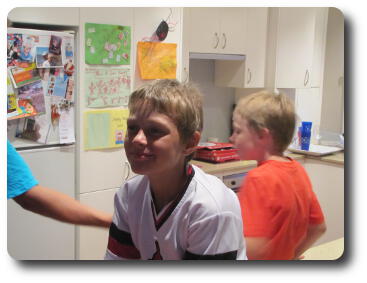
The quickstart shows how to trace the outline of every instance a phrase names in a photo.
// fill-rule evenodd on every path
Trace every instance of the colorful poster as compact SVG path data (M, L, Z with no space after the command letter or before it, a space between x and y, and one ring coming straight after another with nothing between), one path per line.
M130 65L131 36L131 27L129 26L109 25L105 24L85 23L85 63L90 64L124 65Z
M124 139L127 127L126 121L128 117L129 113L128 109L119 109L117 110L99 110L89 111L84 113L84 149L87 150L103 149L108 148L117 148L122 146L124 142Z
M129 96L131 92L131 76L129 68L122 68L112 67L108 68L98 67L93 68L85 68L85 82L86 104L87 107L94 108L112 106L126 106L128 103Z
M177 68L176 52L177 44L170 43L150 42L138 42L137 54L138 58L138 62L140 73L142 79L176 79L176 66Z

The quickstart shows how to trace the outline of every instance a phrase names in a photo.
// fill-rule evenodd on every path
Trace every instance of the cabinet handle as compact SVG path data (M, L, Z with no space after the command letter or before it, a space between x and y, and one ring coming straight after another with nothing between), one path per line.
M227 39L225 33L222 33L222 35L224 39L224 43L222 47L223 50L226 46Z
M304 81L304 85L305 87L308 83L309 79L309 72L307 68L305 75Z
M251 80L252 76L250 69L248 67L248 77L247 84L249 84Z
M214 33L216 40L216 42L213 48L216 49L218 47L219 41L219 37L217 33Z
M130 174L131 170L131 169L130 165L128 161L125 161L125 167L127 167L127 173L125 177L124 176L124 180L125 182L128 178Z
M186 75L183 81L184 83L188 82L189 76L188 72L186 67L184 67L183 71L184 69L184 72L183 76Z

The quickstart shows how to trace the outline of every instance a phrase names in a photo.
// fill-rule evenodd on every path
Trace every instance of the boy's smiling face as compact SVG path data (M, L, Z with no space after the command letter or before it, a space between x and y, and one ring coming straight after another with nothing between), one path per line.
M130 116L127 122L127 132L125 140L125 149L127 157L131 165L132 169L135 173L149 176L153 174L158 175L163 175L176 170L182 170L185 158L185 146L181 141L177 128L171 118L164 114L156 112L152 112L147 115L136 113Z

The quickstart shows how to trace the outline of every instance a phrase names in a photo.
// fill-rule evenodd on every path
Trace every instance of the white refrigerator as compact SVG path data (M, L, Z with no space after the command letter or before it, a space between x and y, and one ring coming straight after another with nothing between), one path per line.
M41 185L53 188L74 198L77 194L75 190L75 111L77 106L74 98L77 94L76 81L77 67L75 44L76 31L56 31L33 29L8 28L7 32L8 106L7 112L8 118L7 137L29 165L34 175ZM7 245L9 255L15 259L24 260L64 260L75 259L75 226L59 222L24 210L12 200L7 200Z

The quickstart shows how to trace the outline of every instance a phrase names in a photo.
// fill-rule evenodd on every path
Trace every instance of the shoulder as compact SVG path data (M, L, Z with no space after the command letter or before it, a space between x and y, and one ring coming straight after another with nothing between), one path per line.
M116 193L116 197L123 200L128 200L130 201L137 198L142 197L149 186L149 181L147 177L142 175L137 175L123 183Z
M217 213L232 212L237 213L237 209L239 209L239 203L236 194L223 183L218 177L211 175L207 174L197 167L193 166L195 173L192 182L194 194L193 205L198 209L205 209L209 213Z

